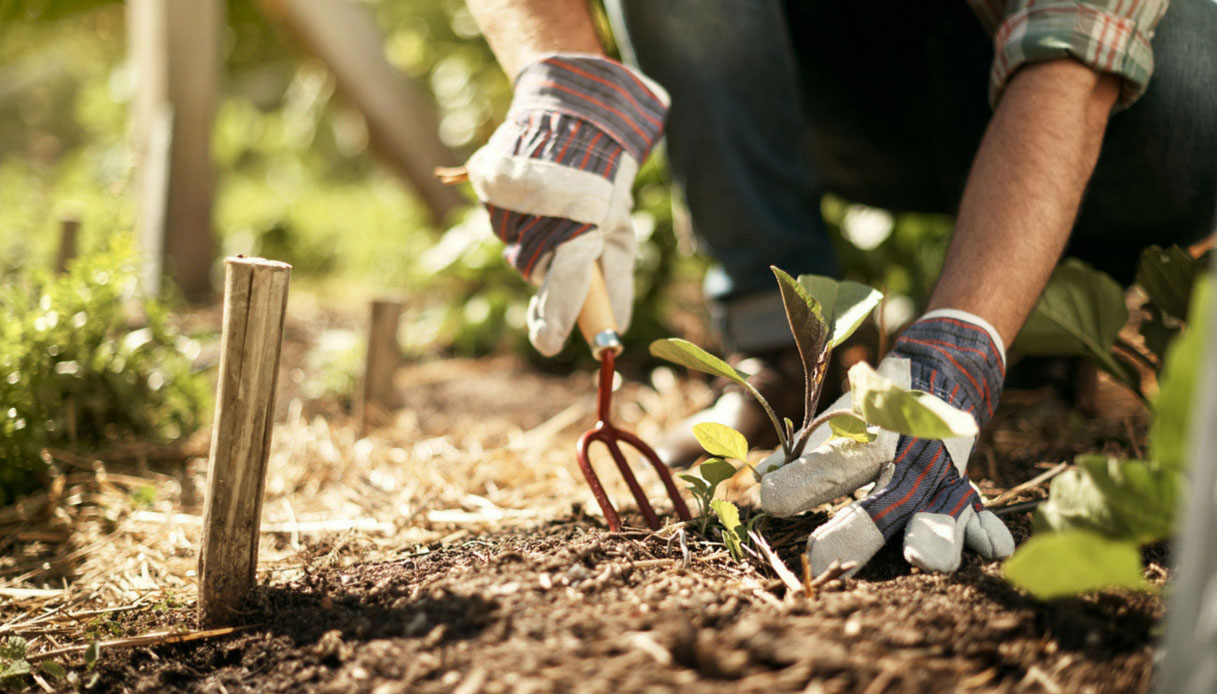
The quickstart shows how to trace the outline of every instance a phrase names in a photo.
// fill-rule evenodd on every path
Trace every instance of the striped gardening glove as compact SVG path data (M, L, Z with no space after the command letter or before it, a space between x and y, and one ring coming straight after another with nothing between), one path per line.
M527 66L517 78L507 119L465 165L473 188L489 212L494 231L506 245L505 256L530 282L540 286L528 309L529 339L547 357L560 351L572 329L590 286L592 263L600 262L618 328L623 332L629 324L633 299L634 233L630 217L632 183L640 165L660 135L669 100L666 90L640 73L608 58L581 54L553 54Z
M844 509L810 535L807 552L813 574L818 576L836 559L864 564L890 539L903 530L905 560L925 570L951 572L958 568L965 544L987 560L1011 555L1015 545L1007 527L991 512L983 509L979 495L966 477L966 465L975 437L928 440L883 431L869 444L842 438L831 440L827 425L810 437L804 455L783 466L780 451L757 467L762 473L761 503L765 511L781 516L794 514L854 491L867 483L875 482L870 494ZM1004 376L1004 348L999 336L983 319L960 310L931 311L907 329L878 368L880 373L903 387L926 391L974 416L980 428L988 422L997 403ZM850 408L852 396L848 393L829 409Z

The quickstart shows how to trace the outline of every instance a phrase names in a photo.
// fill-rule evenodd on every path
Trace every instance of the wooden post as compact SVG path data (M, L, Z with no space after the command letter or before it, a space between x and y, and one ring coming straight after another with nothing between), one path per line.
M60 225L61 229L60 241L55 264L55 273L60 274L65 273L69 262L77 256L77 249L78 234L81 224L80 219L74 215L64 215L61 219Z
M204 514L202 545L199 560L199 621L205 627L232 625L239 621L238 608L255 581L259 528L265 474L273 426L274 404L291 265L257 258L226 258L223 328L215 414L212 433Z
M214 298L211 278L218 245L212 230L213 169L211 159L211 128L219 96L220 58L226 4L221 0L127 0L128 45L135 78L135 92L131 107L138 237L149 262L144 279L146 290L157 291L162 273L175 281L183 296L189 301L205 301Z
M335 77L338 89L365 117L373 146L398 173L408 180L426 205L437 223L443 223L448 213L467 204L459 191L446 187L432 176L435 167L452 165L464 159L439 140L437 119L425 89L397 70L385 57L382 36L369 9L363 3L331 0L260 0L259 4L272 17L288 28L308 50L320 58Z
M400 315L403 309L402 302L391 300L375 300L371 302L366 357L357 409L360 435L366 433L375 419L380 417L394 406L393 376L400 363L400 352L397 336Z

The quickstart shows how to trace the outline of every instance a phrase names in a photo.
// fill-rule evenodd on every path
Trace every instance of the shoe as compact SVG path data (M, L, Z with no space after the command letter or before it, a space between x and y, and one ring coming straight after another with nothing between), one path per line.
M692 434L693 425L709 421L721 423L742 433L752 448L775 448L779 443L778 437L764 409L749 392L739 385L725 381L714 385L721 393L712 405L690 416L665 433L655 448L660 460L671 468L688 468L707 454ZM804 379L798 351L792 347L761 355L751 356L737 355L728 358L728 363L745 373L751 374L749 381L769 403L779 418L789 417L796 425L802 421Z

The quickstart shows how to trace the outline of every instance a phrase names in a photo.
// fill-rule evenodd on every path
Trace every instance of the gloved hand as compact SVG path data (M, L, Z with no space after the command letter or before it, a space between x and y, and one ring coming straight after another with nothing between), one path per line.
M966 478L966 465L975 437L931 441L882 431L869 444L843 438L828 441L830 434L826 425L812 434L802 456L786 465L780 450L757 466L761 475L761 504L764 511L780 516L795 514L853 491L874 480L873 492L844 509L810 535L807 551L813 575L823 573L835 558L864 565L892 536L904 530L904 559L925 570L951 572L958 568L965 545L988 560L1008 556L1014 551L1013 537L997 516L983 508L979 495ZM1004 375L1004 349L1000 337L983 319L959 310L939 310L927 314L907 329L877 370L903 387L927 391L975 417L980 428L988 422L998 401ZM848 393L829 409L850 408L852 395Z
M558 353L569 336L590 286L592 262L600 262L617 326L622 332L628 327L632 307L635 239L630 217L632 202L631 187L639 166L659 137L669 101L666 90L637 71L607 58L583 54L553 54L525 67L516 78L513 100L506 120L466 164L471 185L488 210L494 231L506 245L505 256L529 281L540 286L528 310L529 337L534 346L546 356Z

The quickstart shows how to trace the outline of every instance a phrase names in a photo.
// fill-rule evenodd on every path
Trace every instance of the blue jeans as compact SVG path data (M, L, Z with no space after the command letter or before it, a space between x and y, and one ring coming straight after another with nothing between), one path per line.
M728 346L745 351L761 351L791 344L768 265L777 264L791 273L835 274L837 264L818 209L822 193L832 190L847 199L896 210L953 213L991 111L986 99L993 44L963 0L944 3L871 3L751 0L607 0L608 10L625 57L664 85L673 96L665 136L673 175L688 205L695 232L718 263L705 282ZM1193 243L1211 230L1217 195L1217 1L1175 0L1153 37L1156 67L1146 95L1126 111L1113 115L1067 254L1083 257L1122 280L1131 281L1138 252L1145 244Z

